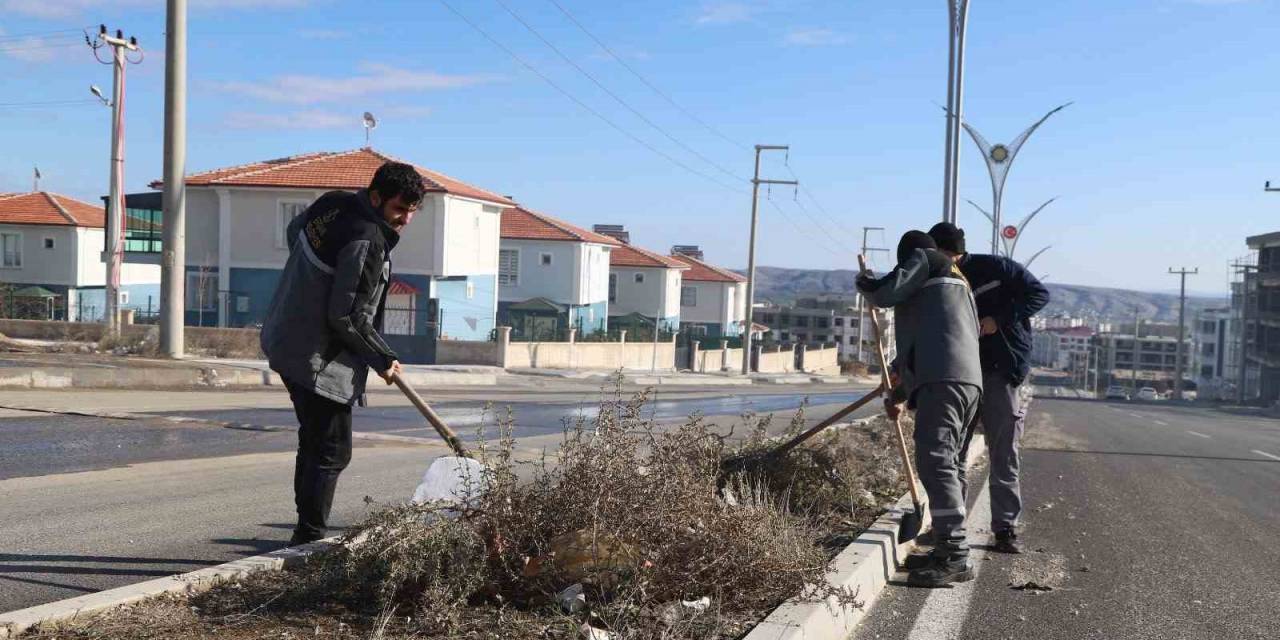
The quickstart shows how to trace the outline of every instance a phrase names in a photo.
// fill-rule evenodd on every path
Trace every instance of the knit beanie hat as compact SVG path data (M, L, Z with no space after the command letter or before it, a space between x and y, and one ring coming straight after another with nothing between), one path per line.
M933 238L937 245L937 248L957 254L962 254L966 253L964 230L949 222L941 222L936 224L929 230L928 235Z
M937 249L937 244L927 233L917 230L912 230L905 233L900 240L897 249L897 256L898 264L902 264L906 262L917 249Z

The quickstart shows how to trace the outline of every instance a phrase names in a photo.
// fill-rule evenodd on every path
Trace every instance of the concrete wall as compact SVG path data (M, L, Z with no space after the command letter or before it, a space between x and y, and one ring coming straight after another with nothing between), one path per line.
M773 351L760 353L757 365L756 371L760 373L790 373L795 371L795 354L793 349L785 349L781 351Z
M595 370L607 370L628 369L647 370L655 366L659 370L671 370L675 368L675 341L663 341L655 345L650 343L552 342L516 342L505 345L503 362L507 368L541 368Z
M449 340L439 340L436 344L436 355L435 364L463 364L497 366L502 366L501 357L502 353L497 342L489 341Z
M255 329L241 329L186 327L184 334L187 349L192 350L208 351L220 357L261 358L258 343L259 332ZM95 342L101 340L106 326L100 323L89 323L0 319L0 333L10 337L52 340L90 341ZM150 332L158 330L154 325L126 325L121 328L124 339L132 341L140 341Z
M835 375L840 372L839 357L839 348L832 347L823 349L809 349L805 351L802 364L805 372L827 375Z
M743 350L731 348L725 349L716 348L704 350L700 349L695 354L692 371L699 373L717 373L723 371L741 371Z

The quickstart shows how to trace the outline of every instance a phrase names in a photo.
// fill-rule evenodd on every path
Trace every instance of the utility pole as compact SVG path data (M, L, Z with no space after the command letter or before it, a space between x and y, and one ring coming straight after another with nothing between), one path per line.
M1185 349L1184 345L1185 339L1185 324L1186 276L1198 274L1198 268L1191 269L1183 268L1177 270L1169 268L1169 274L1180 276L1180 301L1178 321L1179 325L1179 330L1177 346L1176 367L1173 396L1177 400L1182 400Z
M861 364L864 360L864 328L866 321L865 311L866 305L864 296L859 291L858 295L858 330L857 334L858 340L856 360ZM883 252L888 253L888 250L884 248L874 248L868 247L867 240L868 231L884 231L884 227L877 227L865 226L861 228L863 233L862 238L861 255L866 256L869 251Z
M799 181L771 180L759 178L761 151L789 151L789 145L762 145L756 144L755 149L755 167L752 182L752 199L746 297L743 324L743 360L742 371L743 375L749 375L751 363L752 335L755 277L755 261L758 220L758 192L760 184L797 185Z
M119 334L120 328L119 304L121 263L123 256L123 224L124 122L125 62L136 64L142 61L127 60L126 52L139 51L136 37L125 38L122 30L116 30L114 37L108 34L106 25L101 25L96 40L86 40L99 62L113 66L112 118L110 162L110 179L106 226L106 255L105 318L108 335L115 336ZM112 55L109 61L98 58L98 49L109 45Z
M187 0L167 0L166 35L164 144L162 246L160 345L163 353L172 358L181 358L184 354L185 261L185 170L186 148L186 64Z
M1140 324L1139 311L1139 306L1134 304L1134 332L1132 350L1131 392L1132 396L1136 396L1138 388L1137 386L1139 349L1139 328Z

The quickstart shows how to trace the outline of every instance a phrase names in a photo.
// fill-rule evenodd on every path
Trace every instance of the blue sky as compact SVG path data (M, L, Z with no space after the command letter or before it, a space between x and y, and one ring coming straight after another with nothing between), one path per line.
M761 206L760 265L851 269L862 225L885 226L887 245L909 227L927 227L940 216L946 48L944 2L788 1L622 2L555 0L614 52L709 128L674 107L616 62L548 0L501 1L635 111L619 104L515 20L497 0L448 0L457 9L574 97L668 158L646 148L565 97L434 0L190 0L190 171L312 151L361 147L360 112L373 111L380 119L375 148L501 193L578 224L625 223L637 243L662 251L674 243L700 244L718 264L744 266L753 144L791 144L791 154L766 157L765 177L801 179L807 193L777 187ZM1245 252L1244 237L1280 228L1280 195L1261 191L1265 178L1280 182L1280 3L1276 0L972 0L966 118L993 141L1010 139L1054 105L1075 101L1037 132L1019 157L1006 189L1005 216L1019 218L1050 197L1059 197L1026 231L1019 258L1052 244L1032 269L1052 281L1157 290L1177 288L1168 266L1200 266L1189 288L1212 293L1226 290L1228 260ZM19 107L17 103L89 100L88 84L110 88L110 69L95 62L78 29L101 23L137 36L148 53L141 64L129 67L126 183L134 191L161 175L164 2L160 0L0 0L0 132L7 150L0 158L0 191L28 190L33 163L44 173L43 188L90 199L106 191L109 110L91 102ZM988 208L991 194L984 167L966 138L960 194ZM990 226L964 204L960 219L978 250Z

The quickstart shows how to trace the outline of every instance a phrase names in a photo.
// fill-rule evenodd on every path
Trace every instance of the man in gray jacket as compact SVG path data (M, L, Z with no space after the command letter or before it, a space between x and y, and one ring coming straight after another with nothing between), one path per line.
M262 329L260 346L287 387L300 425L294 484L298 521L290 545L302 544L324 538L338 476L351 459L351 407L363 393L370 367L389 384L402 371L397 357L379 334L390 277L390 253L420 204L426 189L421 175L410 165L388 161L377 170L368 189L354 193L335 191L324 194L287 226L287 240L290 253Z
M903 236L897 248L898 265L880 280L866 272L858 277L857 286L873 306L894 308L897 356L895 367L899 381L885 405L891 418L896 417L903 401L915 412L915 439L917 467L928 497L936 544L931 554L907 558L910 585L934 587L973 579L965 528L966 509L961 451L965 431L977 415L983 383L978 344L978 321L973 296L965 279L926 233L912 230Z

